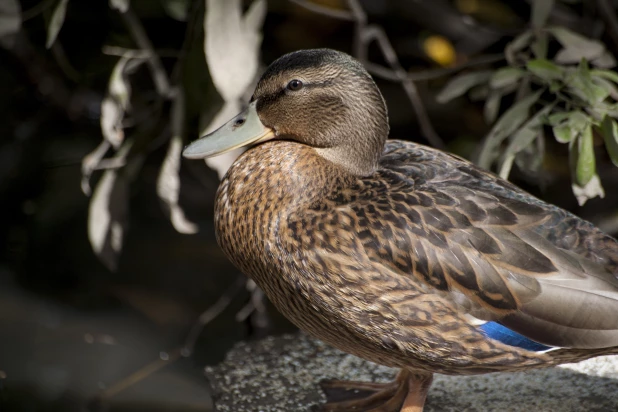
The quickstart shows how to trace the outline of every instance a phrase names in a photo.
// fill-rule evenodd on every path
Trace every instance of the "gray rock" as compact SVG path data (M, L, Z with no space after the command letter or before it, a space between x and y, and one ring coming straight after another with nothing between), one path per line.
M317 406L326 400L317 383L323 379L341 379L386 382L392 379L396 371L346 354L303 334L273 337L261 341L237 344L228 354L224 362L214 367L206 367L206 373L214 392L216 410L222 412L275 412L316 410ZM425 410L429 411L486 411L541 412L618 411L618 356L595 358L578 364L563 365L559 367L519 373L500 373L468 377L436 375Z

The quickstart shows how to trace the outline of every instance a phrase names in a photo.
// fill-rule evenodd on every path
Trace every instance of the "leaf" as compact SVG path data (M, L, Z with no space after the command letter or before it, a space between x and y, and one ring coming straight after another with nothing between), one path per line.
M554 103L546 106L527 121L512 137L504 153L504 159L500 171L500 176L505 179L507 179L514 159L517 154L531 144L537 136L547 115L554 109Z
M486 82L490 79L492 72L490 71L477 71L456 76L450 80L438 94L436 97L437 102L444 104L445 103L464 94L473 87Z
M581 187L585 186L596 173L596 163L594 153L592 127L589 123L579 138L576 146L571 149L572 151L577 147L576 158L575 183Z
M605 146L608 153L613 164L618 167L618 125L615 120L611 119L610 117L606 116L603 120L601 127L602 134L604 138Z
M607 98L609 94L607 90L593 82L592 79L591 72L586 61L582 60L576 71L571 74L567 79L566 82L569 86L569 92L580 98L593 107Z
M555 58L556 62L561 63L575 63L581 61L581 59L591 60L601 57L605 51L605 47L601 42L584 37L570 30L563 27L554 27L547 29L561 44L565 48L558 52Z
M500 104L502 99L502 94L498 91L493 91L489 96L486 101L484 107L484 113L485 121L489 124L493 123L497 117L500 108Z
M130 2L130 0L109 0L109 7L113 9L115 9L122 13L126 13L128 10Z
M21 29L21 8L20 3L16 0L5 0L0 3L0 44L8 48L12 46L12 41L10 37Z
M564 72L560 67L549 61L544 59L535 59L527 62L526 67L532 73L544 80L548 82L552 80L559 80L563 78Z
M185 107L184 94L180 89L176 95L172 110L172 132L173 136L170 142L168 150L157 180L157 193L160 199L164 202L165 208L168 213L171 222L174 227L179 233L188 234L192 234L197 233L198 229L197 225L186 218L183 210L179 204L180 182L179 176L181 157L181 152L183 147L182 140Z
M549 42L547 34L542 32L536 36L536 40L532 43L530 47L534 54L537 59L547 59L548 44Z
M595 66L595 67L604 68L611 68L616 66L616 60L612 54L608 51L604 52L600 57L591 60L591 64Z
M489 81L490 87L496 89L510 86L514 84L520 80L523 75L525 75L525 71L521 69L513 67L504 67L494 72Z
M598 70L591 70L590 73L593 77L600 77L605 78L613 82L618 84L618 73L615 72L610 70L602 70L596 69Z
M503 114L490 131L487 136L479 157L478 165L488 170L496 156L495 151L504 139L510 135L526 121L530 108L537 102L543 91L539 91L524 98L518 102Z
M515 38L512 42L508 43L505 49L505 55L510 63L515 60L515 54L529 46L534 37L532 32L533 31L529 30L524 32Z
M162 0L162 5L168 15L174 19L183 22L187 21L189 4L189 0Z
M549 16L554 5L554 0L534 0L532 6L532 13L531 20L533 28L542 28L545 24Z
M68 0L59 0L54 10L48 27L47 34L46 48L50 48L55 41L63 25L65 18Z
M252 83L257 74L258 66L259 47L261 42L261 34L259 30L264 18L266 10L265 0L255 0L251 5L244 18L241 17L242 5L240 0L207 0L207 8L204 21L205 39L204 47L206 59L213 83L225 101L229 101L240 98Z
M590 199L597 197L605 198L605 193L600 180L599 176L595 173L586 185L582 186L577 185L576 183L572 183L572 190L577 200L579 205L582 206Z
M124 133L122 125L122 121L124 117L124 111L118 102L111 97L107 96L102 100L101 107L100 127L104 138L111 143L113 147L118 148L124 139Z
M125 174L116 169L109 169L104 172L95 189L89 205L88 226L88 237L94 252L110 271L114 271L123 245L123 239L127 225L129 183ZM125 157L132 143L127 142L118 152L117 157Z

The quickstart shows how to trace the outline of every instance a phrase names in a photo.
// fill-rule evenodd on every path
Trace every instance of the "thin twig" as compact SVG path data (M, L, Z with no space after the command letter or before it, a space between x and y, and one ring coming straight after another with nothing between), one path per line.
M397 55L391 43L382 27L375 25L367 25L367 17L358 0L348 0L348 3L355 17L360 44L358 47L359 51L364 50L359 57L363 63L368 62L366 51L369 45L372 41L376 41L386 61L397 76L403 87L412 105L418 120L422 132L431 145L437 148L444 149L445 145L434 129L415 84L411 81L407 72L401 65Z
M355 21L353 14L348 11L335 9L323 6L310 2L306 0L289 0L292 2L306 9L319 14L337 19L351 21Z
M126 25L138 46L147 53L147 61L157 90L160 95L166 98L172 97L173 91L170 85L170 81L159 57L156 53L152 44L146 33L144 28L139 19L129 6L126 12L120 13Z
M445 145L442 140L435 131L426 111L417 89L410 76L401 65L394 49L384 31L381 27L367 24L367 16L358 0L348 0L349 11L335 10L314 4L304 0L290 0L290 1L316 13L331 17L355 22L355 31L353 51L356 58L363 63L369 72L377 76L401 83L407 96L411 103L420 125L421 131L430 144L437 148L444 149ZM385 59L389 65L390 69L370 62L368 58L368 46L375 39Z
M226 290L214 304L201 314L192 327L186 339L181 352L182 356L188 357L193 353L194 347L204 327L223 312L227 308L234 298L242 289L246 282L246 278L243 276L239 276L235 282Z

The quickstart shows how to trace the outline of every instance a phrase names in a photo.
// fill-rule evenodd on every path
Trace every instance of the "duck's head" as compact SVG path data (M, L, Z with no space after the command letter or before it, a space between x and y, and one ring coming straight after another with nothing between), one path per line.
M388 121L386 107L381 94L371 77L359 62L347 54L328 49L298 51L283 56L270 65L259 81L248 108L214 132L195 141L185 148L183 155L188 158L205 158L217 155L239 147L271 140L288 140L313 147L318 154L342 167L349 172L358 175L370 175L377 166L388 132Z

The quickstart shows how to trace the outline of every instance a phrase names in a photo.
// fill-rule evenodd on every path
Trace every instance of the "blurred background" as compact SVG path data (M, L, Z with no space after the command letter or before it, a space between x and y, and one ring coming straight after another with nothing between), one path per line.
M270 62L286 52L307 48L328 47L351 53L368 65L386 99L390 114L391 136L446 149L494 170L539 197L580 215L615 236L618 232L618 90L614 56L618 54L618 22L615 1L483 0L267 0L0 0L0 213L0 411L210 411L211 401L203 366L220 362L234 342L295 330L226 259L215 242L212 220L213 200L220 176L233 159L216 159L207 165L179 158L182 146L234 116L248 100L260 74Z

